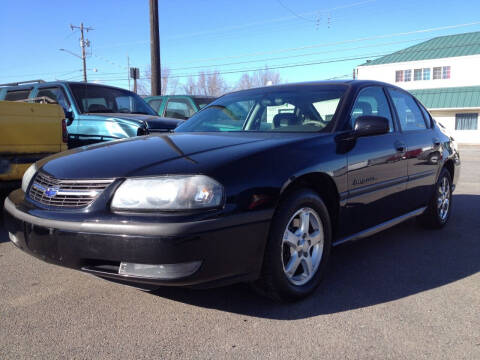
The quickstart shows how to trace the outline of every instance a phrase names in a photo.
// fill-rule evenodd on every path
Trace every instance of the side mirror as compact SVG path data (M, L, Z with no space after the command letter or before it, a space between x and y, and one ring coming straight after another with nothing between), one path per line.
M72 124L74 119L74 115L72 111L68 111L64 110L65 114L66 124L68 126Z
M389 121L385 117L366 115L368 116L361 116L356 119L354 127L354 133L356 137L360 137L385 134L389 132Z

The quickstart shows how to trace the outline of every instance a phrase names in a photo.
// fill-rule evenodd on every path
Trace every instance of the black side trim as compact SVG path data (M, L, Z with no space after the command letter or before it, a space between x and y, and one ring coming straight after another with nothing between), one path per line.
M429 170L411 175L408 176L408 181L411 181L426 177L427 177L434 174L437 171L433 170Z
M369 228L357 233L340 239L336 241L333 245L337 246L344 243L357 240L368 237L394 226L413 217L421 215L426 209L426 206L400 216L396 218L389 220L373 227Z

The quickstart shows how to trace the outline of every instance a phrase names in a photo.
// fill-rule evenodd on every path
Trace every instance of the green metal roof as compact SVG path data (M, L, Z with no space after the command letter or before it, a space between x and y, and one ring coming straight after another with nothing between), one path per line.
M365 63L360 66L365 66L412 61L463 56L480 54L480 31L478 32L464 33L460 34L437 37L421 43Z
M440 88L430 89L410 90L410 93L416 97L427 109L444 108L460 108L475 107L480 108L480 86L471 86L469 87L460 87Z

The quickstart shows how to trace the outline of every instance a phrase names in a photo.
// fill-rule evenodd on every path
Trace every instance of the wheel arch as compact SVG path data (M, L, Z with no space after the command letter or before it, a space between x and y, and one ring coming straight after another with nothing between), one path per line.
M335 234L337 228L340 208L340 199L338 190L335 182L332 177L325 173L321 172L316 172L302 175L291 180L282 187L279 200L280 201L293 191L304 188L311 189L319 195L325 203L328 210L331 221L332 229L333 233Z

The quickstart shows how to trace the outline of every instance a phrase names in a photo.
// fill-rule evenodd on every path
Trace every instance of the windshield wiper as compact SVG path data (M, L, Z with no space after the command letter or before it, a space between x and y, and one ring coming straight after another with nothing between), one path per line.
M98 110L93 110L85 112L88 114L89 113L114 113L114 111L110 109L104 109L100 110L100 109Z

